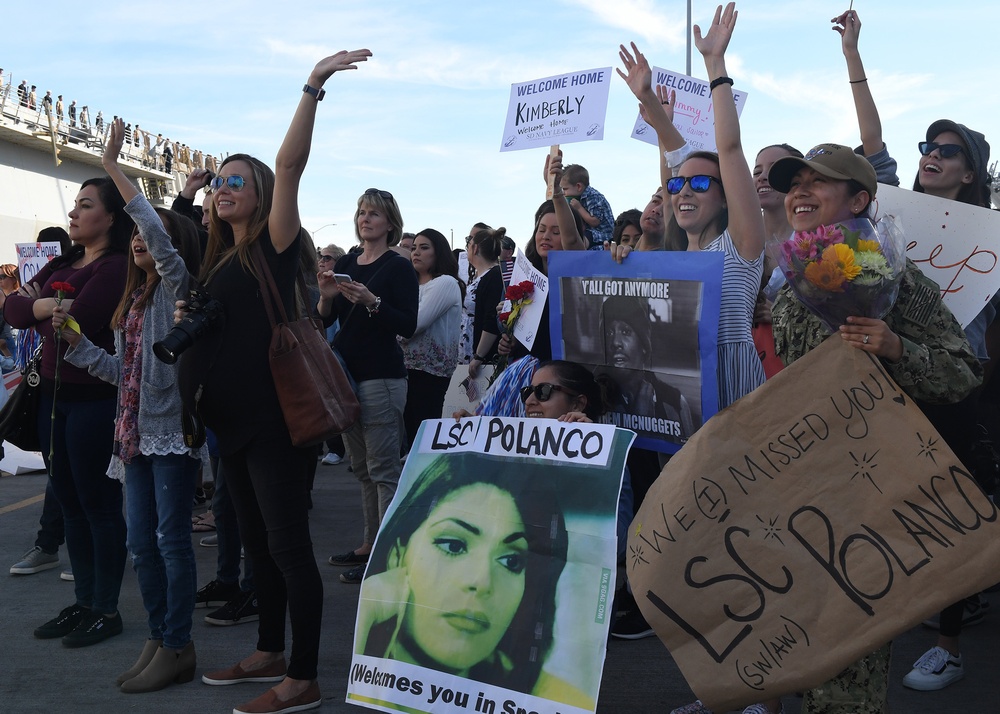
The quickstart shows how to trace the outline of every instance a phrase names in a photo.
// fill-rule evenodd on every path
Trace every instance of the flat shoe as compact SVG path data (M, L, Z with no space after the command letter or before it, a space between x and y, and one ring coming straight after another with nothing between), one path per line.
M323 703L317 681L313 681L302 694L285 701L279 699L274 689L269 690L259 697L234 709L232 714L287 714L317 708Z
M249 671L244 670L239 663L229 668L209 673L202 676L203 683L217 686L235 684L246 682L255 682L259 683L278 682L282 681L286 675L287 669L284 660L280 660L263 667Z
M328 559L329 564L335 566L353 567L359 565L366 565L369 559L369 554L361 555L352 550L346 553L332 556Z

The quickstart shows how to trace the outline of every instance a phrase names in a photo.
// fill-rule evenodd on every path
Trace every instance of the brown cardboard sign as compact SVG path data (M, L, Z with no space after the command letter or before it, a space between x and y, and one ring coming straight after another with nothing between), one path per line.
M671 459L649 492L629 531L627 573L641 610L669 650L695 693L710 708L724 711L819 684L934 612L995 582L1000 574L1000 524L997 510L908 395L891 378L879 361L833 337L711 420Z

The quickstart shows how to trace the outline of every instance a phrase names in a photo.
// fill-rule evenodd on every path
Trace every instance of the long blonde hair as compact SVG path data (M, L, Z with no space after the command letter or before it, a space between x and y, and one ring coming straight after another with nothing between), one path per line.
M236 161L245 162L251 169L255 193L258 200L256 210L248 222L246 239L236 245L232 225L218 217L213 200L209 204L209 237L198 281L204 284L227 262L235 255L245 270L256 276L251 258L251 249L254 243L266 229L272 205L275 177L273 171L265 164L256 158L246 154L233 154L226 158L219 167L220 171L229 163Z

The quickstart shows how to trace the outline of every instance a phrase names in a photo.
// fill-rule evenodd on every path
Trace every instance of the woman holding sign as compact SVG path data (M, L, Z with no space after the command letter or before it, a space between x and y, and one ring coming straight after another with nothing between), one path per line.
M912 187L914 191L989 209L991 205L989 163L990 148L983 134L953 121L937 120L928 127L924 141L917 144L920 153L919 168ZM858 48L861 22L856 12L849 10L832 20L834 30L840 34L859 123L862 142L860 149L880 173L880 181L899 186L895 163L883 141L881 122L867 79ZM942 689L965 676L958 638L964 623L978 621L985 614L978 594L943 609L938 620L929 620L927 624L940 627L937 643L920 658L903 680L904 687L927 691ZM965 465L976 465L974 441L981 432L976 423L978 416L978 392L956 405L932 407L922 405L923 410ZM984 362L989 359L986 347L986 330L996 317L996 308L992 299L965 329L965 333L977 356ZM980 483L989 493L992 483ZM986 477L994 477L990 469Z
M533 267L543 274L548 276L548 259L551 252L561 250L587 250L587 244L584 238L584 224L579 214L571 209L560 186L563 171L561 151L556 157L546 157L545 170L553 177L554 187L553 198L542 203L536 212L533 236L526 248L525 255ZM549 318L549 305L546 299L533 344L530 349L508 334L501 336L498 352L509 355L509 364L497 378L477 409L477 413L512 416L523 416L523 410L517 398L520 389L528 384L539 361L550 360L552 353Z
M982 369L954 316L941 300L938 287L907 260L896 301L884 319L850 316L837 332L849 345L878 357L891 376L913 399L934 404L946 404L961 401L981 382ZM788 157L776 161L769 173L769 182L776 190L786 193L785 206L790 226L798 233L864 216L877 190L876 173L867 160L849 148L833 144L823 144L813 148L803 159ZM834 679L806 693L803 711L846 711L872 713L885 712L889 658L889 643L853 664ZM776 349L787 365L825 341L831 335L823 320L809 309L792 290L787 284L778 295L772 312ZM850 709L826 709L835 702Z
M665 232L667 250L718 251L725 253L718 344L719 409L724 408L764 382L765 376L751 334L752 319L763 270L764 226L754 181L742 150L739 123L732 91L733 80L726 75L725 55L738 15L732 2L724 8L718 6L709 32L703 37L698 26L694 28L697 49L704 55L715 113L715 136L718 152L691 152L663 108L671 99L661 90L659 96L653 89L650 65L633 43L631 52L622 45L619 53L627 71L618 70L642 105L643 116L654 127L661 144L668 149L667 159L675 175L667 179L664 188L671 200L672 216Z

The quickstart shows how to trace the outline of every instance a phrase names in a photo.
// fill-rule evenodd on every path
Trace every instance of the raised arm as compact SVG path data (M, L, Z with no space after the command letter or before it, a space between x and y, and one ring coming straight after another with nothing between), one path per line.
M545 169L553 178L553 193L552 198L554 209L560 232L562 250L585 250L587 246L586 239L580 235L574 216L573 210L566 199L560 183L563 173L562 154L560 150L557 157L546 156L545 163Z
M883 148L882 128L878 111L871 93L864 67L858 49L858 43L861 27L861 22L856 12L850 10L831 20L833 24L832 29L841 35L843 53L847 63L849 80L857 114L863 149L865 156L872 156Z
M297 200L299 183L309 156L318 100L313 94L303 91L291 123L275 159L275 182L272 207L268 221L270 236L276 252L280 253L290 246L297 236L301 226ZM318 92L322 90L325 83L335 72L357 69L357 63L365 61L372 55L366 48L352 51L341 51L320 61L309 75L307 86Z
M102 159L102 164L105 170L114 182L119 192L126 203L132 200L139 193L137 189L124 173L118 163L118 159L124 143L124 121L120 118L112 120L108 133L108 139Z
M624 45L620 45L619 55L625 68L625 73L618 67L617 72L626 82L629 88L640 102L640 112L644 120L656 131L659 142L665 151L676 151L685 145L685 140L673 124L672 98L666 94L666 89L661 87L653 88L651 68L646 57L638 50L636 43L631 42L631 53ZM670 108L668 113L665 106Z
M695 43L704 58L709 79L716 87L711 90L715 119L715 135L720 164L721 179L724 186L729 215L729 231L735 245L745 260L756 260L763 253L765 233L762 215L751 172L742 149L739 122L732 90L732 80L728 78L725 63L725 52L731 39L738 15L734 3L730 2L725 8L718 6L708 34L703 37L699 26L694 26ZM721 78L726 78L727 82L715 82Z

